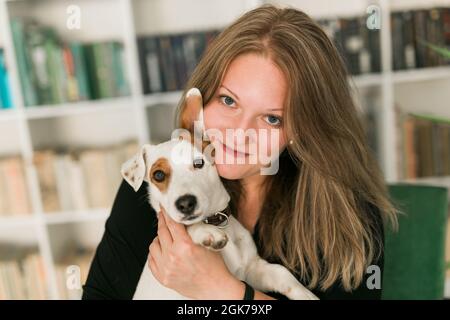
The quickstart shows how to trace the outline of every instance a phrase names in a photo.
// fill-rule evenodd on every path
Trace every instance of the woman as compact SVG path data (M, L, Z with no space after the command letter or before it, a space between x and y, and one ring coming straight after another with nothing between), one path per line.
M209 47L186 86L200 88L204 103L204 121L206 129L215 129L224 135L227 128L270 132L269 142L275 137L275 149L260 140L246 139L242 145L235 140L212 139L217 156L227 154L234 160L248 157L246 146L254 142L260 148L269 146L269 152L277 152L279 167L275 174L261 174L262 162L240 164L235 161L217 162L217 170L231 196L230 208L233 215L252 233L261 256L270 261L283 264L306 286L321 299L380 299L382 289L367 286L369 265L376 265L383 271L383 223L396 223L396 210L391 203L380 171L368 147L351 97L346 68L334 45L317 24L301 11L266 5L246 13L221 33ZM192 243L183 225L177 224L163 213L157 223L154 210L147 204L145 184L136 194L126 183L122 183L114 203L103 238L96 252L84 290L83 298L132 298L145 262L162 284L194 299L243 299L245 285L229 273L220 255ZM286 298L279 294L255 291L255 299ZM181 100L178 114L182 114L184 105Z

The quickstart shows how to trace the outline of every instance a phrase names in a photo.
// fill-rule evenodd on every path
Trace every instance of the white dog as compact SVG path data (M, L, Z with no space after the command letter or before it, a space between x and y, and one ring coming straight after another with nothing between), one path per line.
M271 264L259 257L252 235L232 215L228 216L224 212L228 205L230 198L219 177L212 158L190 141L175 139L156 145L144 145L138 153L122 165L121 174L136 192L144 181L148 182L150 205L159 213L161 205L170 217L177 222L185 224L193 242L213 250L220 250L225 263L231 273L240 280L244 280L257 290L278 292L291 299L317 299L317 297L302 285L297 280L283 265ZM154 277L146 263L134 295L134 299L188 299L175 291L163 286ZM187 121L203 119L201 94L198 89L192 88L186 95L186 106L183 117Z

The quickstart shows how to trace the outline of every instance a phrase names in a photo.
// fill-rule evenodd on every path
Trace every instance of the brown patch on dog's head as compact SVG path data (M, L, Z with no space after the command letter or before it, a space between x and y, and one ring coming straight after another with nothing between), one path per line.
M172 173L172 170L169 162L168 159L162 157L155 161L152 166L150 170L149 177L149 181L150 181L163 193L167 191L170 181ZM160 181L157 181L154 176L155 172L159 170L163 172L165 176L164 180Z
M180 124L179 122L180 127L189 130L192 134L194 131L194 121L200 120L199 115L203 108L203 102L202 97L200 91L196 88L191 88L186 94L184 107L181 112L180 119Z
M203 118L201 115L203 111L203 101L201 93L197 88L191 88L186 94L184 107L181 112L179 124L181 128L188 130L190 133L189 140L195 147L199 149L201 147L194 144L194 136L196 136L202 140L201 152L205 154L205 149L211 144L210 141L206 141L202 139L204 127ZM207 156L212 165L214 165L215 150L213 149L205 155ZM200 131L196 132L194 130L194 121L201 121L201 126ZM182 138L186 140L186 137Z
M211 145L210 141L203 141L202 144L202 153L204 153L204 151L207 147ZM212 159L209 159L209 160L214 167L215 148L214 150L214 148L212 149L210 154L211 154Z

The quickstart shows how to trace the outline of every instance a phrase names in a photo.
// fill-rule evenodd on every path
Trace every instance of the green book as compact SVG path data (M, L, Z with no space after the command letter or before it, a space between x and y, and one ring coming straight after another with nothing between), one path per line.
M99 90L99 98L104 98L112 96L112 93L108 82L109 80L108 78L110 73L109 70L109 65L107 62L108 59L107 54L107 50L104 43L94 43L94 56L96 69L95 69L97 85Z
M104 97L113 97L118 96L118 92L116 84L115 75L114 62L113 57L114 59L114 53L113 42L103 42L103 47L105 67L107 71L105 75L105 79L106 81L105 86L107 90Z
M85 61L88 81L88 85L91 99L99 99L100 97L99 89L98 84L96 68L96 62L94 54L94 44L86 44L83 46L83 50Z
M24 32L24 22L19 19L12 19L11 24L12 35L13 39L18 67L20 81L22 89L24 100L24 105L29 106L36 105L38 102L37 95L35 91L33 75L32 69L32 65L28 54L28 50L25 39Z
M34 22L26 25L27 42L29 49L30 58L32 65L32 69L35 80L35 90L37 97L37 104L48 104L52 102L51 91L51 84L47 70L48 58L45 46L45 42L48 35L43 28Z
M126 71L125 66L124 51L122 44L114 41L113 46L113 65L115 84L116 88L117 96L125 96L130 94L129 88L127 80Z
M78 86L80 100L88 100L90 97L88 78L88 74L87 74L85 58L83 54L84 49L81 43L75 42L70 42L69 46L73 56L74 62L75 74Z
M63 85L64 79L64 67L62 63L62 53L60 48L51 37L46 39L46 50L48 58L48 62L47 66L48 74L50 79L51 87L51 104L56 104L61 103L65 101Z

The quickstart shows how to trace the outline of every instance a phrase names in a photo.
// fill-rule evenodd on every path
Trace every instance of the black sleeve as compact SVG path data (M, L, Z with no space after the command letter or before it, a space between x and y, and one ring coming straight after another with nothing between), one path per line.
M148 202L147 185L145 181L137 192L123 179L114 201L110 216L106 221L104 234L96 250L83 290L82 299L132 299L148 255L148 247L157 233L157 221L155 211Z

